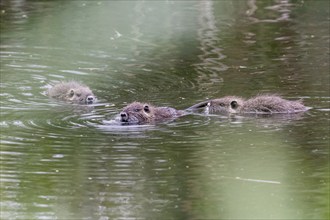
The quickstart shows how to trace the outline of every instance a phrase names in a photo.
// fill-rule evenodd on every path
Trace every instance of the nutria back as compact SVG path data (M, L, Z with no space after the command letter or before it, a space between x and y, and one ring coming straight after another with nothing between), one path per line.
M246 100L240 97L234 96L227 96L222 98L205 101L192 106L188 110L192 111L200 109L204 109L206 113L217 114L221 114L236 113L245 114L249 113L258 114L289 113L294 113L306 111L309 109L303 105L301 101L294 101L286 100L279 96L275 95L259 95Z
M184 113L183 111L174 109L175 108L167 107L157 107L147 103L135 102L134 102L123 108L118 117L120 121L121 122L131 124L145 124L168 119L172 119L183 115Z
M93 104L96 100L96 98L93 93L88 86L85 85L74 81L69 81L71 82L62 82L55 85L53 87L48 90L48 96L56 99L73 103L80 104Z
M295 101L286 100L280 97L281 96L271 95L260 95L247 100L241 107L237 109L237 111L247 113L259 113L263 114L282 113L294 113L306 111L309 109L303 105L301 100Z

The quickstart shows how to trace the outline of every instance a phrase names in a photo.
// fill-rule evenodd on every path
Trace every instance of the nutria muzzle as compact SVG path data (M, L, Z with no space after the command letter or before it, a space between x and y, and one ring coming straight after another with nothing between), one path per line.
M127 113L125 112L121 112L120 115L120 121L123 122L128 122L128 120L129 118Z
M96 100L96 98L92 95L90 95L86 97L86 104L93 104Z

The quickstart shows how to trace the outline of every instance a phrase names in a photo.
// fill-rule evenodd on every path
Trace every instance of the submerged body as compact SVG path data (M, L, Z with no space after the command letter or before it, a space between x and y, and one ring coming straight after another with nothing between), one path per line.
M309 108L305 107L300 100L298 101L294 101L286 100L276 95L260 95L246 100L240 97L232 96L227 96L222 98L205 101L197 104L189 108L188 110L196 110L204 108L206 113L217 114L217 113L222 114L234 113L243 114L269 114L280 113L285 114L303 112L308 110Z
M88 86L79 83L74 81L69 81L71 82L62 82L55 85L51 88L48 91L48 96L60 100L78 104L92 104L96 102L96 98L93 93Z
M120 122L131 124L144 124L153 123L157 121L161 121L171 119L177 118L178 117L184 115L184 111L175 109L170 107L156 107L147 103L133 102L125 107L121 112L119 115L119 118Z

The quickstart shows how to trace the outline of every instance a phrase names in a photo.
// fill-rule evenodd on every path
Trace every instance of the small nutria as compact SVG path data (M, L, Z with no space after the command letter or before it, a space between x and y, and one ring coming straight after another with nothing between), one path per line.
M120 113L119 115L120 121L125 123L132 124L143 124L152 123L156 121L160 121L168 119L171 119L184 115L184 111L175 109L170 107L156 107L146 103L134 102L124 107L124 108Z
M93 93L88 86L79 83L74 81L70 81L68 82L62 82L55 85L53 87L48 90L48 94L51 98L55 98L60 100L67 101L72 103L81 104L93 104L96 100L96 98Z
M285 113L296 113L306 111L310 108L304 106L300 100L296 101L292 101L286 100L276 95L259 95L247 100L240 97L232 96L227 96L222 98L205 101L197 104L187 109L191 111L196 110L204 108L206 113L221 113L225 114L232 113L245 113L262 114Z

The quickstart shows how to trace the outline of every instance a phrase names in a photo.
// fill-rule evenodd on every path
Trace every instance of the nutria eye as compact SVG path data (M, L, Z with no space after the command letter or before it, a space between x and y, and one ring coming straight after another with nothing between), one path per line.
M73 97L74 95L74 90L72 88L69 93L70 97Z
M147 104L145 107L144 105L144 110L145 112L149 112L150 110L149 111L149 106Z
M226 105L223 103L218 104L222 107L224 107Z
M239 106L238 105L237 101L232 101L231 103L231 107L234 109L235 109Z
M141 110L139 109L134 109L134 112L139 112Z

